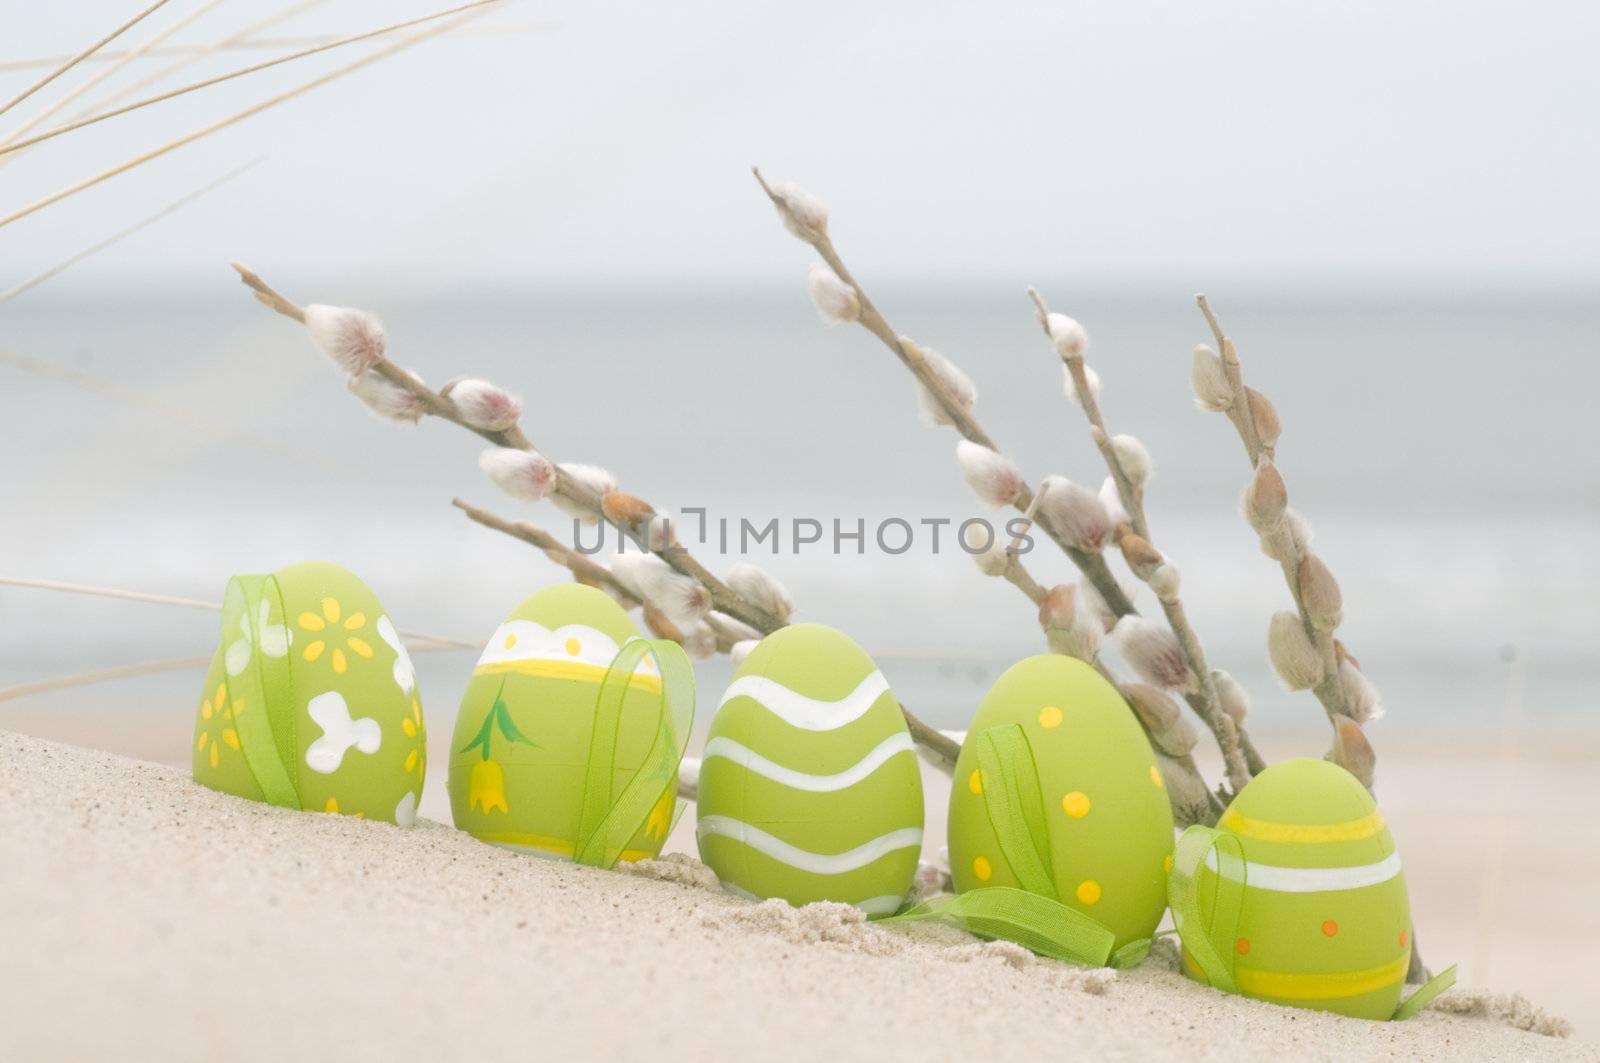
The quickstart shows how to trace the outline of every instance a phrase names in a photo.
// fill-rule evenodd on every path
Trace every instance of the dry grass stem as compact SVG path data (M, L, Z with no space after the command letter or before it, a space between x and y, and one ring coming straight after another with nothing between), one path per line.
M338 38L337 34L321 34L265 37L239 41L236 34L219 42L142 46L137 49L103 49L82 61L88 65L117 61L127 58L143 58L198 57L221 51L259 51L281 49L295 49L325 44ZM555 20L539 22L512 24L461 29L456 35L462 37L492 37L543 32L561 28L563 24ZM54 66L72 57L66 54L0 62L0 74Z
M9 139L0 142L0 156L4 156L69 132L92 125L168 100L231 80L348 45L368 40L411 27L496 3L501 0L472 0L472 2L360 33L342 37L314 46L182 86L169 91L54 127L45 132L24 140Z
M396 54L416 44L446 32L479 12L470 12L426 32L407 37L385 48L166 143L0 217L1 228L69 197L278 105Z
M95 53L108 43L166 4L169 0L157 0L91 45L62 63L48 74L0 106L0 115L7 113L16 106Z
M93 585L74 582L23 577L0 576L0 585L78 594L104 598L217 612L222 611L222 604L218 602ZM481 644L451 638L401 630L397 632L407 641L408 647L422 648L421 643L443 648L477 650Z
M1075 382L1079 405L1090 425L1091 435L1112 476L1132 528L1132 535L1124 528L1115 533L1125 544L1123 550L1137 576L1152 586L1163 569L1173 572L1151 542L1144 502L1143 480L1149 469L1131 472L1125 460L1127 449L1116 447L1106 423L1094 389L1090 388L1082 343L1062 358ZM1243 728L1225 713L1200 640L1189 620L1176 588L1158 587L1157 598L1192 674L1197 677L1199 689L1186 698L1213 735L1221 752L1229 784L1236 794L1264 764L1251 745L1248 758ZM1031 287L1027 292L1035 307L1041 328L1049 338L1051 313L1043 297ZM1139 549L1148 552L1151 564L1140 563L1136 558Z
M160 210L117 232L80 252L0 293L0 304L7 302L62 273L66 270L174 213L258 165L265 157L260 157L229 171L220 177L176 200Z
M892 328L838 255L824 224L816 226L794 216L789 197L770 186L757 167L752 172L792 233L816 250L833 274L854 292L859 308L854 319L891 350L938 406L945 419L965 440L999 453L1000 449L967 406L957 401L935 367L916 344L903 337ZM1083 550L1073 545L1055 528L1041 519L1040 526L1094 584L1099 593L1119 616L1136 611L1099 553ZM1028 512L1035 492L1024 482L1012 503L1019 512Z
M130 50L120 59L107 66L47 106L0 139L0 149L16 144L23 136L100 83L113 76L121 69L225 1L221 0L209 0L138 46Z

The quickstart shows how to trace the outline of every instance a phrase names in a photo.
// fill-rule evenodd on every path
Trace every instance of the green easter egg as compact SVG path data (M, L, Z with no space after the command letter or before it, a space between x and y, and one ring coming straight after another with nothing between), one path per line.
M736 671L710 727L699 780L697 836L701 857L730 891L755 899L781 898L797 905L823 900L854 904L873 916L898 910L912 882L920 853L923 819L921 777L911 739L898 704L871 658L845 634L817 624L787 626L763 639Z
M426 762L426 732L412 664L394 625L371 590L354 575L333 563L307 562L287 567L270 576L235 576L225 594L220 645L209 667L196 719L192 764L195 781L211 788L255 800L313 811L335 812L410 826L423 788Z
M574 853L599 693L603 679L622 645L641 634L625 611L603 591L575 583L547 587L524 600L494 632L476 666L464 696L452 739L448 786L455 825L483 841L568 861ZM656 663L648 654L636 669L623 702L617 737L612 793L619 793L636 776L656 736L660 715L661 680ZM644 823L622 849L621 859L630 861L657 856L672 823L677 788L675 773Z
M1278 763L1257 776L1240 792L1218 823L1218 830L1238 837L1245 861L1245 888L1235 940L1214 945L1230 950L1239 989L1245 995L1282 1004L1370 1019L1388 1019L1395 1013L1410 960L1410 912L1404 877L1395 843L1370 793L1346 770L1324 760L1300 759ZM1217 864L1214 853L1196 875L1201 915L1210 922ZM1183 968L1192 978L1206 980L1186 949Z
M1063 655L1047 654L1023 660L1005 672L983 699L957 761L949 809L948 842L952 874L957 893L987 886L1023 887L1001 850L987 810L975 736L990 727L1019 724L1031 749L1042 799L1051 860L1049 870L1060 902L1091 917L1114 934L1117 947L1151 936L1166 906L1166 878L1174 843L1172 816L1164 784L1147 739L1117 691L1088 664Z

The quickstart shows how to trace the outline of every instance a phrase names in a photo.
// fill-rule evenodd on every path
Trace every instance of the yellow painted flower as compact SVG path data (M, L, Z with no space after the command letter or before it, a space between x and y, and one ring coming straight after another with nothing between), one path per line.
M469 777L469 808L481 808L486 814L496 808L503 812L509 811L503 787L504 777L502 766L492 759L485 759L474 764Z
M674 788L669 787L649 813L646 826L646 836L654 838L665 838L671 824L672 812L675 805L676 794Z
M340 602L335 598L330 596L322 598L320 615L310 611L301 612L297 619L298 626L313 637L301 651L305 662L316 662L327 652L334 673L341 675L347 671L349 662L346 650L364 659L370 659L375 655L372 646L357 633L367 626L367 615L359 611L344 615Z
M229 702L226 681L218 684L215 694L203 700L199 711L202 724L196 746L197 751L208 754L209 762L212 768L218 767L223 745L237 753L240 749L240 740L232 721L246 708L242 702Z
M426 762L426 732L420 707L420 700L413 695L410 715L403 717L401 723L402 731L416 743L408 754L403 769L408 773L415 771L419 779L424 778Z

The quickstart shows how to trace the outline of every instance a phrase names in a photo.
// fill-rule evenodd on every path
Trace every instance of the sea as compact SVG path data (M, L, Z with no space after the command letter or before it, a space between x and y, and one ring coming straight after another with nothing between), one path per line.
M521 395L526 433L553 460L604 465L627 490L679 515L678 534L714 572L751 560L789 586L798 618L843 628L873 655L903 700L936 726L962 728L1001 671L1043 648L1032 605L1003 581L981 576L949 530L974 517L1004 522L973 499L957 471L953 430L921 423L913 382L889 351L859 327L824 327L802 293L720 282L665 291L641 283L420 291L335 277L317 283L269 277L295 299L363 306L384 319L391 356L436 385L460 375L483 376ZM1315 527L1315 546L1342 583L1346 619L1339 633L1383 693L1390 720L1446 731L1501 722L1513 704L1526 727L1593 728L1600 716L1600 300L1593 289L1346 285L1242 285L1209 293L1243 357L1247 381L1274 401L1285 428L1277 451L1292 503ZM265 572L304 558L337 561L365 579L402 629L481 642L523 597L565 576L532 547L469 522L450 503L457 496L570 539L575 528L558 510L502 497L476 466L483 441L443 421L396 427L367 413L295 323L260 308L221 264L214 281L86 286L61 280L0 306L0 576L56 580L216 601L232 573ZM1238 508L1250 467L1226 418L1195 409L1188 384L1192 348L1210 337L1187 288L1155 283L1054 291L1056 306L1085 322L1110 428L1138 436L1156 460L1147 503L1154 541L1182 570L1184 599L1211 661L1249 687L1262 725L1303 730L1310 754L1326 743L1326 725L1311 695L1281 690L1265 659L1269 616L1292 605L1279 568L1262 555ZM219 639L215 613L0 585L0 727L76 714L188 721L202 680L193 666L18 697L3 691L63 675L210 654ZM1105 473L1022 291L1000 278L874 292L892 326L950 357L977 382L979 420L1032 481L1053 473L1097 488ZM419 654L420 680L435 734L447 727L474 663L473 652ZM1068 559L1042 540L1026 562L1047 585L1075 576ZM701 716L712 712L730 671L725 658L700 665Z

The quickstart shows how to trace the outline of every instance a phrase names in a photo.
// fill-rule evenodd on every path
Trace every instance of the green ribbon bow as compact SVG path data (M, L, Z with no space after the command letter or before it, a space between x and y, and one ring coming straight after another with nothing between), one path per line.
M1178 842L1168 883L1169 904L1182 945L1213 987L1238 994L1233 947L1242 911L1248 868L1238 836L1203 825L1189 826ZM1400 1003L1391 1019L1398 1022L1411 1018L1456 983L1456 968L1453 964L1418 988L1412 995ZM1205 919L1198 871L1215 851L1217 866L1208 899L1212 918Z
M688 656L676 642L636 638L627 641L609 667L597 697L591 741L585 771L574 857L575 863L604 868L613 867L676 776L687 745L695 710L696 692L694 674ZM618 794L613 794L616 754L624 703L635 677L635 669L647 654L655 658L660 678L659 717L652 744L637 772ZM678 800L667 833L676 822L685 806Z
M1087 966L1131 967L1141 962L1150 949L1150 939L1137 940L1115 950L1115 934L1093 918L1062 903L1051 872L1052 852L1036 765L1026 735L1019 724L994 726L975 735L985 806L1002 854L1023 887L980 887L955 896L927 901L881 922L888 923L933 919L954 925L982 937L1010 940L1040 955Z

